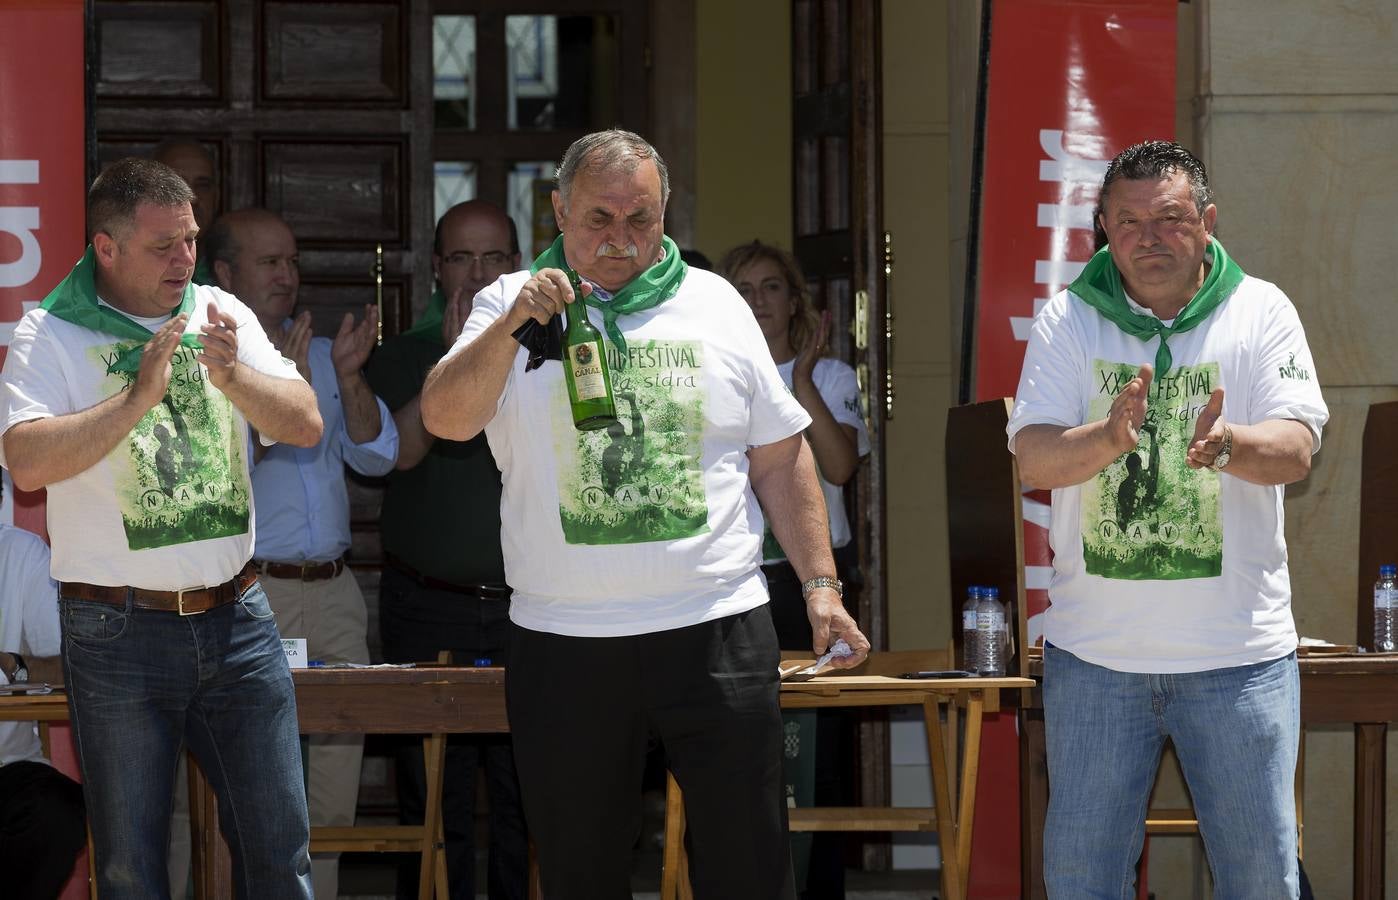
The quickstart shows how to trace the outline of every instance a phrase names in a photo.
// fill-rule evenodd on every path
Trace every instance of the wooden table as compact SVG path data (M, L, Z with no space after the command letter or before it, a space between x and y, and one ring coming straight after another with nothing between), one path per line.
M1353 899L1376 900L1384 897L1385 857L1386 738L1389 724L1398 722L1398 654L1360 654L1341 656L1306 656L1299 659L1302 725L1353 724L1355 733L1353 852ZM1023 896L1037 899L1045 896L1042 879L1042 837L1047 799L1047 775L1044 753L1042 709L1026 708L1022 714L1023 793L1026 883Z
M446 733L497 733L509 731L504 698L504 669L423 665L409 669L341 669L321 668L293 670L301 733L353 733L424 734L429 791L425 804L428 852L423 853L421 889L426 893L433 888L440 851L441 766ZM191 817L196 896L216 900L232 897L231 867L226 846L218 832L215 795L199 774L191 791ZM67 695L57 692L47 695L0 696L0 720L60 721L68 719ZM350 841L348 829L312 829L313 839Z
M852 675L836 673L801 682L782 682L780 700L783 709L920 705L924 708L934 800L933 808L869 807L817 807L790 810L791 831L937 831L942 856L941 895L946 900L963 900L966 894L966 876L969 870L982 715L999 711L1000 691L1033 687L1033 680L1015 677L914 680L882 675ZM661 900L675 900L688 896L687 865L683 857L683 819L678 786L671 779L667 799L667 830ZM939 707L965 708L965 739L959 776L953 780ZM876 654L872 660L889 654Z
M1308 656L1300 659L1302 724L1353 724L1355 735L1353 855L1353 897L1357 900L1374 900L1384 897L1385 857L1386 740L1389 723L1398 722L1398 654L1359 654L1350 656Z

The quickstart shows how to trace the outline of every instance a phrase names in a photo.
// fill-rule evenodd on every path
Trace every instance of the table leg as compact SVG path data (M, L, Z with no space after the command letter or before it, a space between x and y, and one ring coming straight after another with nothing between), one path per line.
M190 755L188 759L188 771L191 838L191 859L194 876L196 899L201 900L230 900L233 896L231 855L219 828L217 796L194 757Z
M942 895L946 900L963 900L965 893L964 871L959 862L957 834L958 828L957 814L954 808L939 708L940 704L937 696L928 694L924 698L923 704L933 790L934 813L936 818L942 861L941 869Z
M1386 764L1386 723L1360 723L1355 725L1355 765L1353 895L1356 900L1377 900L1384 897Z
M426 788L423 841L419 881L419 900L431 900L435 888L437 897L444 899L447 895L445 868L444 839L442 821L442 795L444 760L446 739L444 734L436 733L424 737L424 765Z
M1046 735L1042 709L1027 708L1020 711L1021 743L1021 804L1022 826L1022 885L1021 896L1029 900L1046 900L1046 891L1043 880L1043 841L1048 799L1048 782L1046 762Z
M672 772L666 772L666 795L665 834L662 861L662 876L660 894L660 900L678 900L680 892L681 862L685 824L683 806L683 795Z
M985 703L985 695L981 690L970 693L967 709L965 731L965 749L959 786L961 808L958 817L958 837L957 852L958 864L967 882L969 878L977 781L978 777L981 733Z

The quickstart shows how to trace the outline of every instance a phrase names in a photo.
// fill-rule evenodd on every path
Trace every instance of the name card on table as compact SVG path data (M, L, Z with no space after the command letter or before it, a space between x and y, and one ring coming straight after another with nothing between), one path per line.
M282 645L289 667L293 669L308 668L307 641L303 638L282 638Z

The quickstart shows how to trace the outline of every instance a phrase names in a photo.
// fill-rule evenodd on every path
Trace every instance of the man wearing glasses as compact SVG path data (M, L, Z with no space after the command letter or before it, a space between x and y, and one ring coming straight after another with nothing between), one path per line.
M401 439L396 470L389 475L381 519L381 538L386 562L380 586L380 626L385 660L392 662L432 660L440 650L451 650L457 663L506 664L509 598L500 546L500 475L483 433L468 442L440 440L423 429L419 395L427 374L458 337L478 291L521 266L516 227L503 210L485 201L469 201L450 208L437 225L432 259L436 288L425 312L410 330L386 342L373 357L367 374L374 392L392 408ZM476 767L485 765L490 811L489 898L499 900L525 897L527 843L510 740L507 735L453 735L448 743L443 805L451 898L475 898L474 841ZM422 821L424 788L420 747L407 744L398 757L400 813L408 824ZM399 896L416 896L416 865L400 870Z

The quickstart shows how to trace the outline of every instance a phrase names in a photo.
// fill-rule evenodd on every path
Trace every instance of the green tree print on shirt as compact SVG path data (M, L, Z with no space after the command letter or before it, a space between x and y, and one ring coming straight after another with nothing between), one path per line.
M1121 456L1082 488L1080 526L1086 572L1106 578L1129 580L1170 580L1215 577L1221 575L1223 536L1218 473L1187 467L1186 455L1197 418L1219 380L1218 363L1173 367L1166 376L1153 382L1137 448ZM1093 378L1096 390L1089 404L1087 422L1105 418L1113 399L1136 374L1138 366L1095 360Z
M206 371L195 361L196 350L180 347L172 359L173 374L164 398L140 420L125 442L115 450L116 493L130 550L141 550L247 533L250 519L249 488L243 462L244 451L230 401L205 381ZM96 349L94 363L105 367L127 344ZM108 376L120 389L134 382L134 373L115 373Z
M607 344L619 423L603 431L579 432L573 426L565 391L556 392L552 418L560 500L560 517L565 540L571 544L604 545L681 539L708 531L708 511L701 464L703 424L702 343L695 341L649 341L628 343L626 368L619 366L615 346Z

